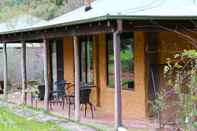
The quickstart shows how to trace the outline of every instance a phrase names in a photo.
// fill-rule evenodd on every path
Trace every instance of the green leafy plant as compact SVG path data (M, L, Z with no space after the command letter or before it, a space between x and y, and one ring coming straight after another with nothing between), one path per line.
M168 108L171 107L177 108L173 111L176 112L174 123L175 123L177 128L181 128L187 131L192 131L196 127L197 107L197 51L193 50L186 50L181 53L175 55L173 59L168 59L167 65L164 68L164 72L165 76L166 84L164 89L160 89L160 91L158 94L157 99L151 102L153 108L153 112L161 113Z

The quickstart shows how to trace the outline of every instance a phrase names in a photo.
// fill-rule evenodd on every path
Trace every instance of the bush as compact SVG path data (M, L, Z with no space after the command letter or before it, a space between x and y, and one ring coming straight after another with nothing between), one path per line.
M165 121L164 115L169 117L168 113L173 113L173 118L170 118L171 122L175 123L175 124L177 128L181 128L187 131L192 131L196 127L197 109L197 55L197 51L193 50L190 50L186 51L186 50L181 53L175 55L173 59L168 59L167 66L164 67L164 71L166 83L166 85L164 89L160 89L157 99L150 103L153 105L153 112L157 112L162 120L161 122Z

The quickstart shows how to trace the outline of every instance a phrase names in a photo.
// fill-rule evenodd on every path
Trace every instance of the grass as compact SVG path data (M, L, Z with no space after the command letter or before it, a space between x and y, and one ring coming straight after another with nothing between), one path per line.
M22 117L21 117L12 112L11 109L16 107L7 108L7 104L6 106L0 106L0 131L69 131L69 129L64 129L56 124L56 123L52 121L43 123L43 122L41 123L37 121L33 120L33 118L29 117L30 118ZM79 123L75 121L71 120L68 120L61 116L55 114L51 112L46 112L41 108L36 109L26 105L21 105L16 108L21 108L25 110L31 110L37 112L42 112L52 116L56 117L62 121L68 122L68 121L76 124L81 127L88 127L96 130L97 131L113 131L113 127L109 125L105 125L92 122L88 123ZM148 131L148 129L132 128L133 129L128 129L128 131Z
M0 131L69 131L65 129L64 129L53 122L49 122L43 123L33 120L32 119L18 116L15 114L11 112L6 108L4 107L0 107Z

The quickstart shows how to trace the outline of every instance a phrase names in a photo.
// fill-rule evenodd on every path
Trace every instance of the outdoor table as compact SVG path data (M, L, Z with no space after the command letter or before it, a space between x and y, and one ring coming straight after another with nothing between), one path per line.
M96 85L90 84L80 84L80 87L83 88L92 88L96 87ZM74 86L76 85L71 83L73 87Z
M84 85L80 88L92 88L96 87L96 85L92 85L88 84L86 85Z

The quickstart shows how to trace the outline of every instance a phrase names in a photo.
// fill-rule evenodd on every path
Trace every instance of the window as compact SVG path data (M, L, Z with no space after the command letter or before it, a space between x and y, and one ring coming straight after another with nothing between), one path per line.
M79 51L80 57L80 78L81 82L88 83L94 83L93 66L93 44L92 37L90 36L86 37L81 37L80 40L80 47Z
M120 50L121 68L121 84L123 89L134 89L134 46L133 33L122 33L120 37L121 45ZM113 43L113 38L112 34L108 34L107 37L107 74L107 83L110 88L114 88L114 60Z

